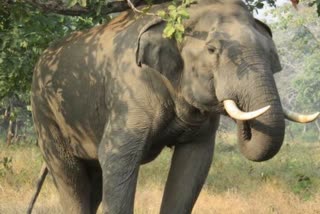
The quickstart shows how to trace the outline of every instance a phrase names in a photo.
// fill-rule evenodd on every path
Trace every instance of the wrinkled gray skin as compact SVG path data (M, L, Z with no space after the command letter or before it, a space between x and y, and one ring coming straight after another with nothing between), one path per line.
M262 161L272 158L280 149L284 135L284 119L281 105L273 77L273 73L280 71L279 61L269 28L252 17L241 1L204 0L193 5L188 9L191 17L185 23L187 33L183 44L178 44L173 40L162 38L162 32L165 24L147 15L134 21L132 13L124 12L107 25L96 27L84 32L75 33L46 50L40 59L35 69L32 87L32 109L41 150L59 193L65 213L94 213L102 200L104 213L117 214L133 213L134 197L138 173L140 165L152 161L167 146L174 146L174 152L161 206L161 213L179 214L190 213L206 178L212 161L215 135L219 121L219 115L225 113L222 103L225 99L233 99L243 111L252 111L270 104L268 112L253 120L245 122L237 121L238 127L240 149L244 156L253 161Z

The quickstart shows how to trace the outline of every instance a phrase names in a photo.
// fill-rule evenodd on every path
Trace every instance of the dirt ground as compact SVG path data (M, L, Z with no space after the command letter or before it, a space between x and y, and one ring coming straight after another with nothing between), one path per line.
M203 190L194 208L193 213L196 214L251 214L267 214L271 213L284 214L320 214L320 195L314 198L313 200L303 201L293 194L278 189L271 185L264 185L257 193L246 195L233 191L228 192L221 194L214 195L205 190ZM31 197L32 191L22 188L19 190L10 190L0 186L0 214L16 214L25 213L27 208L28 203ZM159 213L162 194L162 188L158 186L150 185L142 188L138 186L135 205L135 213L142 214L155 214ZM59 205L59 199L55 187L51 184L46 184L38 199L34 209L34 214L54 214L63 213Z

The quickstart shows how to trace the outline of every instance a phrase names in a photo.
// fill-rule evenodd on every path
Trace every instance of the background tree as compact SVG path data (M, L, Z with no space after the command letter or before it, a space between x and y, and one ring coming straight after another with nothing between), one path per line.
M310 8L311 1L303 1L296 12L289 4L282 7L272 10L273 23L269 23L274 33L274 37L282 63L283 69L280 73L276 75L281 97L284 105L295 111L304 112L310 112L319 111L320 107L320 58L320 22L316 12L317 8L315 4ZM314 123L308 124L304 126L299 126L289 122L288 131L292 133L292 137L294 137L294 133L305 134L304 140L315 140L317 136L320 141L320 134L319 119ZM312 133L317 133L316 135Z

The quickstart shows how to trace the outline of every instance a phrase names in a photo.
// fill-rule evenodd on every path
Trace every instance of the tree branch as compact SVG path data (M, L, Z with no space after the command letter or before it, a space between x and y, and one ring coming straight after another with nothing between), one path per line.
M61 0L49 0L44 2L40 0L21 0L18 2L28 4L38 9L43 12L48 13L54 13L64 15L72 16L76 16L89 15L95 12L93 8L88 7L82 7L77 4L77 5L68 8ZM112 13L121 12L129 9L132 8L132 5L136 6L138 6L146 4L145 1L137 0L132 0L131 3L133 4L129 6L126 0L123 1L120 1L108 2L104 5L101 6L101 10L100 14L103 15L107 15ZM17 3L17 0L4 0L3 4L13 4ZM154 3L155 3L167 2L171 0L156 0Z
M134 4L131 0L126 0L127 3L130 8L136 13L142 13L140 14L144 13L144 12L136 8ZM145 13L148 15L153 15L151 16L155 15L150 13Z

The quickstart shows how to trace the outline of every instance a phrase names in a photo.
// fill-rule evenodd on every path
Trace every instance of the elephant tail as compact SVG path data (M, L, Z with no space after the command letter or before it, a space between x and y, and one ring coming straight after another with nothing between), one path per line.
M41 171L40 171L36 187L36 189L33 195L32 199L29 204L28 211L27 209L27 214L31 214L32 212L32 210L39 194L44 181L48 173L48 169L45 163L44 162L41 168Z

